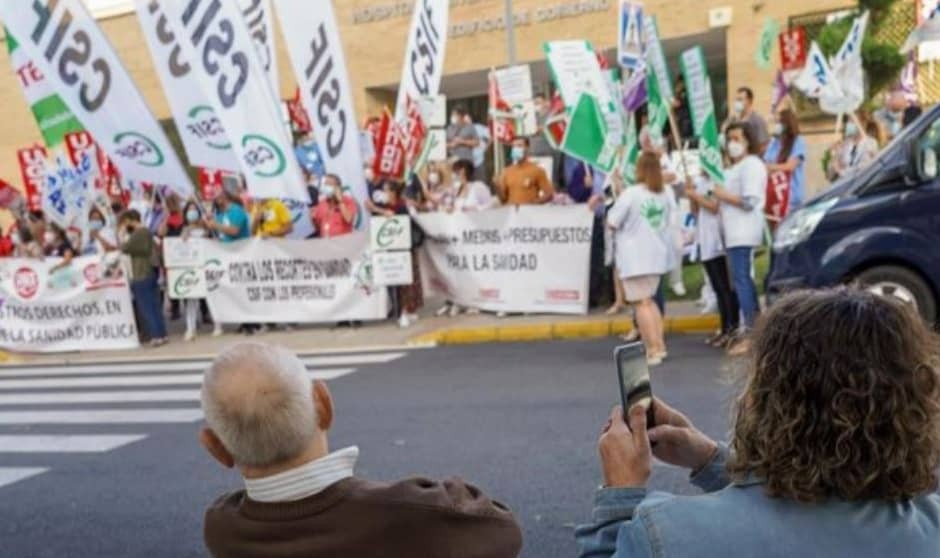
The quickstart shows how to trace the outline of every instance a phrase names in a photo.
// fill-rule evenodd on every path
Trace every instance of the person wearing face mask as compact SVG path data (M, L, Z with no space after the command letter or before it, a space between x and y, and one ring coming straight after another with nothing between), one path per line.
M60 262L50 268L49 273L51 274L58 270L68 266L76 255L76 252L65 231L55 223L51 223L45 230L43 240L45 256L52 257L63 258Z
M326 238L344 235L353 232L358 211L357 204L351 196L343 193L340 178L334 174L327 174L323 180L320 193L320 202L314 210L311 217L319 232L319 237Z
M727 151L733 166L725 170L725 185L715 185L711 196L718 201L724 241L733 284L743 316L741 336L730 345L729 354L736 357L749 351L749 341L746 334L754 327L760 310L757 291L752 274L754 249L762 244L765 226L764 212L768 174L766 166L759 156L754 131L746 124L731 124L727 130Z
M473 160L474 155L473 150L481 143L474 124L470 120L467 112L465 108L461 106L456 106L451 114L450 124L446 130L447 144L447 154L450 159L460 159Z
M213 323L213 337L221 336L223 332L222 325L212 320L206 299L184 299L183 304L183 311L185 322L184 340L188 342L195 340L197 329L197 319L201 310L203 324ZM198 204L190 199L183 208L185 223L181 236L183 242L192 239L208 239L210 234Z
M750 126L756 143L754 149L758 155L763 154L770 140L767 123L762 117L753 110L754 100L753 90L748 87L741 87L737 90L732 106L732 110L722 127L723 134L727 137L728 127L733 124L745 123Z
M789 211L799 208L805 199L805 164L807 147L805 140L800 134L799 125L796 115L793 110L788 108L779 112L777 120L772 126L773 138L764 154L764 158L769 172L783 171L789 175L790 190L789 201Z
M865 167L876 158L879 149L876 140L863 132L868 121L863 113L859 112L855 117L848 120L845 124L843 139L835 144L830 150L827 174L831 180L835 181L850 175Z
M511 155L511 164L494 180L499 198L504 204L513 205L534 205L550 203L553 199L555 194L555 188L543 169L528 159L529 140L525 137L518 137L513 140Z
M124 212L119 219L118 227L126 231L127 239L121 246L121 251L131 259L131 287L138 316L151 340L150 347L157 347L168 343L166 327L162 310L162 299L156 273L152 265L153 252L156 246L152 234L148 228L141 223L141 217L138 211L132 209Z
M89 213L89 219L88 223L90 236L90 242L88 242L83 251L83 255L100 255L117 249L117 241L116 236L112 228L108 227L104 215L98 207L93 207Z
M429 163L427 170L426 179L421 181L424 197L427 202L428 209L432 211L439 211L448 212L453 211L455 198L455 185L452 179L444 176L443 169L436 163ZM473 172L473 165L471 162L471 176Z
M228 183L223 186L222 191L214 202L215 210L214 215L207 218L207 225L210 230L216 233L222 242L227 243L251 237L250 219L242 204L238 184Z
M888 142L899 134L905 126L904 121L905 110L910 106L910 102L906 93L903 90L897 89L888 93L885 97L884 105L873 113L874 118L882 127L885 130Z

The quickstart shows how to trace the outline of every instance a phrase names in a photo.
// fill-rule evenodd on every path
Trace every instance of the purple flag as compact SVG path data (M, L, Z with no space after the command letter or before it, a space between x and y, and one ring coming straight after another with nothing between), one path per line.
M645 65L634 71L624 84L622 103L625 109L628 113L632 113L636 111L646 103L648 98L647 91L647 71Z
M772 89L771 113L775 113L780 104L789 93L789 87L784 78L784 73L782 70L778 70Z

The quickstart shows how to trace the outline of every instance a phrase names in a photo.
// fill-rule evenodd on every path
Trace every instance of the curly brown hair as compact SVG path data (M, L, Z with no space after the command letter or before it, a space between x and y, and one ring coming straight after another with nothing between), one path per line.
M752 475L764 480L768 496L816 503L831 497L852 501L870 500L903 501L936 488L940 457L940 381L938 359L940 344L935 333L907 305L859 290L844 288L834 290L792 293L775 303L754 332L748 382L737 402L731 458L727 467L733 479L741 481Z

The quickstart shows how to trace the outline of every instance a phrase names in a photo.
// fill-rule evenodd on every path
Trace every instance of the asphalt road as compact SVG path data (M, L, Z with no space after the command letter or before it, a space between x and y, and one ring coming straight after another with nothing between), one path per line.
M331 438L334 450L354 443L362 450L357 475L384 480L410 475L463 476L512 507L524 529L524 557L574 557L573 526L589 518L592 494L600 479L595 446L599 430L619 396L611 356L616 340L606 340L454 347L313 359L308 364L317 376L330 378L338 416ZM220 493L239 486L239 477L220 468L197 446L198 410L198 372L205 363L195 362L169 369L165 366L13 370L0 368L0 555L6 558L59 557L204 557L201 534L203 509ZM727 402L732 390L718 354L706 348L698 337L670 339L671 360L654 370L653 391L689 414L704 431L719 437L727 430ZM669 467L655 467L652 488L692 494L684 473Z

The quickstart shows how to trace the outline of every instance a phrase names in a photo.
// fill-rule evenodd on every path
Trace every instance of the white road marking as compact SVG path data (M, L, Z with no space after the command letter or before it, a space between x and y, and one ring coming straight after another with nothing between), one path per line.
M131 443L144 439L147 435L0 435L0 453L89 453L106 452Z
M174 372L201 372L209 366L210 360L191 360L175 362L149 362L118 364L103 364L24 367L0 367L0 378L28 376L75 376L113 373L130 374L148 374ZM301 359L308 368L317 367L383 364L402 358L407 353L401 352L387 352L383 353L314 356Z
M117 376L92 376L76 378L47 378L25 379L0 379L0 391L20 389L103 387L151 386L168 385L198 385L202 383L203 374L193 374L159 375ZM330 380L353 373L357 369L351 368L339 368L335 369L321 369L307 372L311 379Z
M48 468L40 468L36 467L28 468L12 468L0 467L0 487L6 486L43 473L49 470Z
M0 393L0 406L7 405L46 405L83 403L160 402L200 401L200 390L182 389L184 390L116 391L82 392L69 391L65 392L11 393Z
M0 412L0 425L31 424L117 424L184 423L195 422L202 418L202 410L194 409L110 409L106 410L86 410L4 411Z

